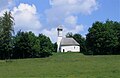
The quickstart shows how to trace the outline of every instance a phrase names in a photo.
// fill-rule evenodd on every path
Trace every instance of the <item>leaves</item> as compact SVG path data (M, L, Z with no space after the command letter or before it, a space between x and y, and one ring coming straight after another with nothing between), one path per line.
M3 16L4 17L0 17L0 53L1 57L0 58L2 59L6 59L10 58L10 55L12 51L12 41L11 43L12 39L12 35L13 27L14 23L13 18L11 15L11 12L5 12Z
M119 43L118 39L119 41L118 32L116 33L117 26L116 28L114 28L116 24L116 22L111 21L107 20L105 23L99 22L98 21L92 24L94 25L90 28L89 27L89 32L86 37L86 40L88 49L92 51L94 55L95 54L114 54L115 50L117 51L116 48L119 44ZM120 23L118 23L118 26L120 26ZM119 55L119 52L118 53Z

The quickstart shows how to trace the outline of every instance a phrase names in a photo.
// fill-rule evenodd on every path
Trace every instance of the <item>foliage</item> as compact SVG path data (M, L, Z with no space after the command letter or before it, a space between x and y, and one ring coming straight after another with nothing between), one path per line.
M40 34L37 36L33 33L31 31L29 32L23 32L19 31L16 35L12 36L14 32L13 26L14 24L14 19L11 14L11 12L5 12L3 16L0 17L0 59L20 58L26 58L43 57L47 57L53 54L51 53L53 52L57 52L57 43L55 43L53 44L50 39L50 38L42 34ZM107 20L105 23L100 22L98 21L94 23L93 24L91 28L89 28L88 33L86 36L86 40L81 34L72 34L72 32L68 32L66 35L67 38L71 37L73 38L80 44L81 52L85 54L99 55L114 54L120 54L120 22L112 21Z
M53 52L57 52L57 43L56 41L53 45L53 49L54 47Z
M73 37L73 33L72 32L68 32L66 35L67 38L69 38Z
M23 32L19 31L16 35L12 36L12 32L14 32L13 28L14 22L14 20L12 16L11 17L11 12L5 12L3 16L4 17L0 17L0 59L21 58L26 58L41 57L47 57L51 55L53 53L51 53L53 50L53 45L50 39L44 35L40 34L39 37L35 36L35 34L30 31L31 32Z
M44 35L40 34L39 37L35 36L34 33L30 32L23 32L19 31L16 36L15 38L14 47L14 51L13 58L23 58L38 57L49 57L47 56L51 55L52 49L51 51L52 47L53 49L52 44L49 38Z
M44 57L51 55L51 54L53 50L53 45L49 37L46 36L42 34L39 34L38 38L40 42L39 44L40 46L40 54L41 56L39 57ZM45 56L45 55L46 55L47 56Z
M13 57L16 58L24 58L33 57L38 54L36 53L39 52L40 47L39 46L38 42L40 42L36 39L36 35L35 37L34 33L30 32L23 32L19 31L15 37L14 40L14 52Z
M11 12L5 12L3 16L4 17L0 17L0 59L6 59L10 58L12 50L12 41L11 43L12 35L13 30L14 32L13 27L14 23L13 18L11 14Z
M113 31L117 33L118 41L118 45L115 50L113 54L120 54L120 22L113 22L114 24L114 26L112 26L112 29L115 30Z
M118 33L120 32L116 32L116 29L113 29L115 25L115 22L107 20L106 23L102 23L98 21L94 23L93 24L91 28L89 28L89 32L86 36L86 41L88 50L87 54L96 54L94 55L99 54L101 55L106 54L114 54L115 51L117 51L119 50L116 50L119 44L118 40L120 39L118 36ZM115 53L118 54L120 54L119 52ZM117 25L120 26L120 23Z

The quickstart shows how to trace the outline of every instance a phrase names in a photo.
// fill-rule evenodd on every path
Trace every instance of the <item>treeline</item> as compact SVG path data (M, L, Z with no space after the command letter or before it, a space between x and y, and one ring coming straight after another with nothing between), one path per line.
M105 23L97 21L94 23L93 24L91 28L89 28L88 33L86 36L86 38L83 37L79 34L77 34L67 33L66 37L72 37L79 43L81 48L81 52L88 55L105 55L116 54L120 54L120 22L113 21L107 20Z
M39 34L37 37L34 33L30 32L26 32L20 31L14 36L12 36L12 34L14 35L14 31L13 27L14 23L14 18L12 17L10 12L5 12L5 14L1 17L0 18L0 59L4 59L19 58L28 58L43 57L47 57L53 54L51 53L56 51L55 47L56 48L57 47L53 45L50 39L50 38L42 34Z
M15 37L14 35L13 42L13 49L12 58L30 58L43 57L47 57L53 54L51 53L54 52L53 44L52 43L50 39L48 39L50 38L42 34L40 34L37 36L35 36L35 34L31 32L23 32L19 31Z
M53 44L50 39L50 38L42 34L40 34L37 36L33 33L31 31L29 32L18 31L18 32L15 36L14 33L14 27L13 29L14 22L14 18L12 17L10 12L5 12L3 16L0 17L0 59L22 58L26 58L47 57L53 54L51 53L53 52L57 52L57 43L55 43ZM80 34L74 34L70 33L66 34L66 37L73 37L80 45L81 50L80 50L83 54L92 55L101 55L116 54L120 54L120 22L112 21L107 20L105 23L97 21L98 22L93 23L92 27L88 29L88 34L86 34L86 38L82 37L82 35Z

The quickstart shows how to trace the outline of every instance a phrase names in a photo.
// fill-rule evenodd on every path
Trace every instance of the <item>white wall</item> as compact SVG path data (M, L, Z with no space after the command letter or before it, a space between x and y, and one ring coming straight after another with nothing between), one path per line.
M62 39L62 37L58 37L57 44L57 52L61 52L59 51L60 47L60 43Z
M78 46L61 46L61 52L64 52L62 51L67 52L69 51L74 52L80 52L80 47Z

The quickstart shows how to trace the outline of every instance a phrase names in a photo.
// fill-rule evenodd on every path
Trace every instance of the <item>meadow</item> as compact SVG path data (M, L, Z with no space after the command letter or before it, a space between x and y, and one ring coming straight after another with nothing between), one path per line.
M89 55L87 56L80 53L54 53L53 55L47 58L39 58L21 59L12 59L12 60L7 62L4 60L0 60L0 78L120 78L120 55L99 55L95 56Z

